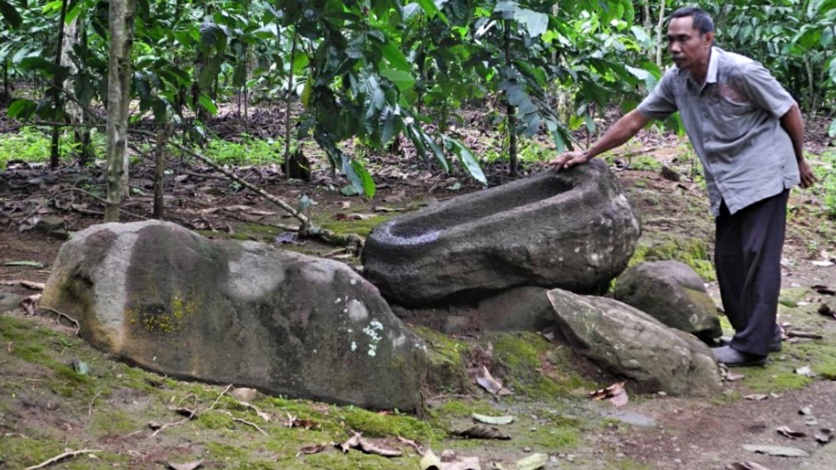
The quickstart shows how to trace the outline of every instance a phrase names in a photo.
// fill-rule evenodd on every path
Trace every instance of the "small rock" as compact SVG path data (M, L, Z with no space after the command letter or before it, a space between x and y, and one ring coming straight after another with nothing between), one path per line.
M23 299L23 297L17 294L6 292L0 292L0 313L3 313L15 310L20 307L20 303Z
M523 452L528 453L529 453L533 450L530 447L526 446L523 448Z
M466 317L460 316L448 316L445 320L444 324L441 327L442 332L446 334L456 334L460 333L464 331L469 327L470 323L470 319Z
M247 402L252 402L256 398L258 393L256 389L242 387L235 389L229 394L240 401Z

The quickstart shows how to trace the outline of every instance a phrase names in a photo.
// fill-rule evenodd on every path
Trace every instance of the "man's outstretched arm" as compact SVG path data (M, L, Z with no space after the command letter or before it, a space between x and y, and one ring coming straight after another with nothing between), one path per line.
M636 134L652 119L635 109L622 117L590 148L584 151L567 152L562 154L548 163L555 171L579 164L585 163L599 154L618 147L626 142L636 135Z

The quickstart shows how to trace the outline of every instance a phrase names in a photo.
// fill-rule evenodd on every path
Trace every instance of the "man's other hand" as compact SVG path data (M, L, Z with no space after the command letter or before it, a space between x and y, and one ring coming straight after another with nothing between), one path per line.
M574 152L565 152L546 164L555 171L559 171L563 169L588 162L592 157L585 152L578 151Z
M808 188L814 185L818 180L805 159L798 162L799 169L801 180L801 184L802 188Z

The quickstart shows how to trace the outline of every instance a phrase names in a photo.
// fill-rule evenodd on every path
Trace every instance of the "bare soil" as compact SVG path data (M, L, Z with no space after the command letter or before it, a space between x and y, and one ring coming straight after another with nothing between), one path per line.
M788 385L795 369L823 359L813 347L836 352L836 321L814 313L821 302L836 307L836 298L811 290L812 285L836 287L836 266L822 265L836 255L834 234L817 232L816 200L808 193L796 191L785 253L784 287L794 306L783 306L779 320L796 328L821 334L823 339L787 343L784 352L773 354L767 368L739 371L746 377L726 382L726 394L713 400L684 399L653 395L633 396L627 405L617 409L607 402L580 402L576 416L600 424L581 424L581 442L567 445L521 440L510 444L443 442L437 444L507 465L533 451L551 454L545 469L664 469L687 470L721 469L734 462L755 461L772 470L836 468L836 444L818 445L811 435L821 428L836 429L836 382L821 374L798 385ZM63 397L55 372L36 362L19 360L23 345L7 338L0 346L0 382L9 387L0 391L0 469L39 463L64 450L54 444L44 451L21 443L41 438L76 443L79 434L88 449L105 449L112 457L99 461L83 455L55 464L55 468L108 468L159 469L171 462L192 461L204 453L229 456L205 462L204 468L396 468L404 465L396 460L359 460L335 452L297 457L300 446L334 438L306 431L301 443L288 437L282 426L268 427L251 414L243 422L227 420L211 428L183 424L150 437L151 432L130 417L165 416L164 407L191 404L208 411L212 398L223 396L223 387L196 389L192 397L167 392L173 381L163 378L134 380L130 368L75 342L72 325L43 310L32 318L20 310L5 314L28 323L33 331L48 329L68 342L45 335L46 347L66 365L75 357L84 357L117 385L100 396ZM48 215L61 216L71 232L99 222L102 204L93 194L102 181L101 173L71 167L52 172L20 164L0 174L0 262L33 261L44 266L0 266L0 282L25 281L45 282L62 240L29 225ZM338 191L346 182L328 175L327 164L317 161L312 183L286 182L276 166L236 169L241 176L275 195L293 202L306 194L318 203L309 212L319 224L341 222L350 229L367 230L363 222L381 208L403 212L479 188L462 174L444 175L416 159L373 156L371 168L380 189L373 200L342 196ZM170 178L166 218L209 236L251 238L270 243L283 232L275 226L294 224L273 205L200 166L183 166ZM643 244L669 238L710 240L713 227L700 184L687 180L671 181L660 176L659 171L616 170L644 225ZM142 167L132 176L133 196L125 203L125 221L150 217L150 169ZM514 431L520 434L546 432L552 424L542 419L554 402L509 405L505 410L522 416ZM688 164L675 160L681 153L676 144L649 134L643 140L660 160L684 174ZM811 454L803 458L774 457L743 450L743 444L793 446ZM240 443L240 447L258 454L257 464L236 453L236 440L262 438L252 425L260 422L271 437L258 452ZM330 246L305 241L288 247L356 264L356 259ZM260 407L281 421L294 405L262 398ZM794 441L775 432L782 425L809 434ZM129 424L97 432L90 427L103 426L97 415ZM20 285L2 285L0 291L28 295L36 293ZM487 169L492 182L507 180L500 166ZM322 416L344 413L339 408L313 404ZM234 409L225 399L218 408ZM716 285L709 282L709 290L716 295ZM526 172L542 170L534 164ZM799 414L807 406L812 415ZM416 456L409 465L418 468Z

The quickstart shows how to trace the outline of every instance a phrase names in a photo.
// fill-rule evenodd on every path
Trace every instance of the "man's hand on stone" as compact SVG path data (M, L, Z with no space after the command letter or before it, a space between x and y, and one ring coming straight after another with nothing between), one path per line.
M559 171L563 169L588 162L592 157L585 152L577 151L573 152L566 152L546 164L551 167L555 171Z
M808 188L814 185L818 180L806 160L803 159L798 163L801 180L801 184L802 188Z

